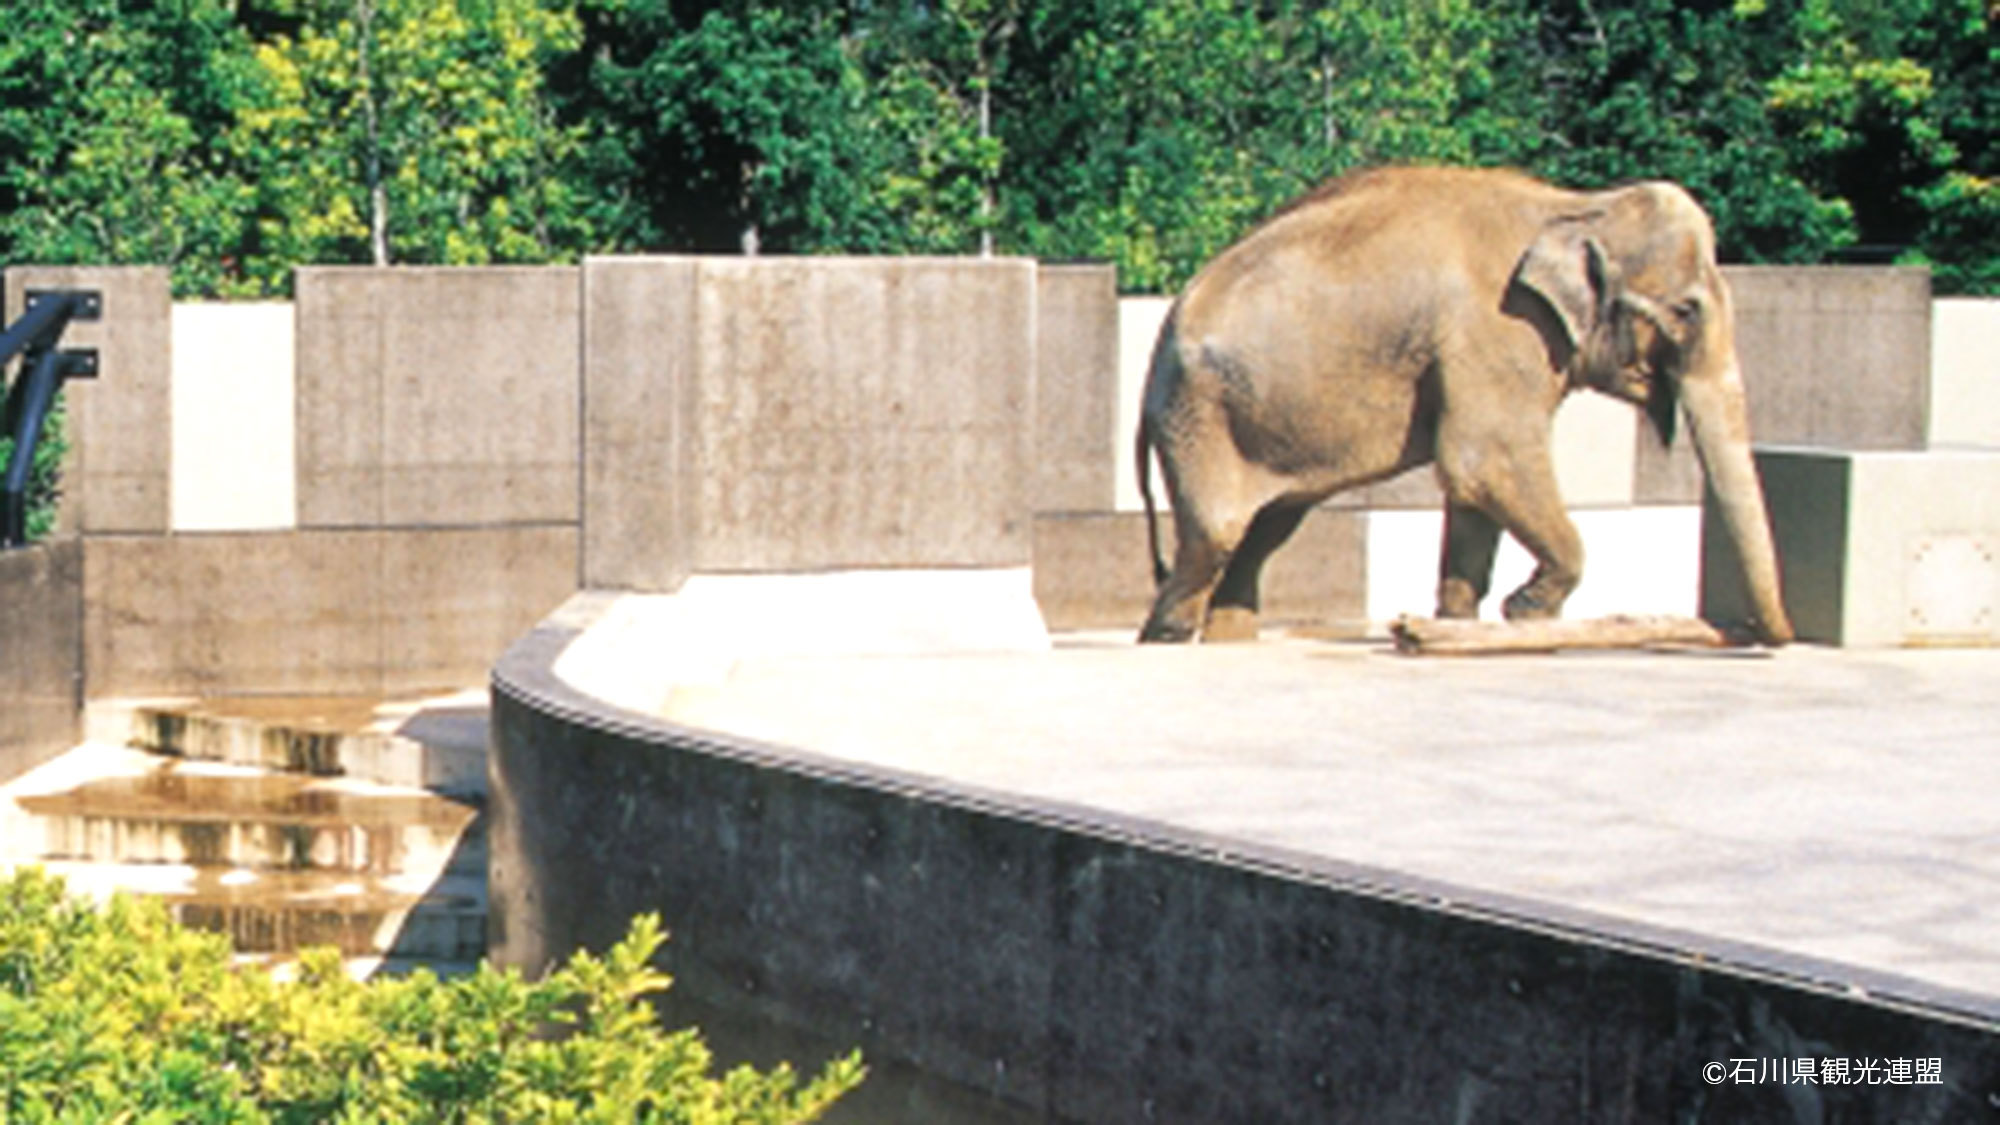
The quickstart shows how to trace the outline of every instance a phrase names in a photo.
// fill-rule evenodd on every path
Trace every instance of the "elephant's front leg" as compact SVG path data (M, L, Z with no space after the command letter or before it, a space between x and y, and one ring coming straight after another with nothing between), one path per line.
M1549 450L1540 442L1489 445L1479 457L1440 456L1448 496L1446 570L1440 593L1440 616L1453 616L1460 603L1445 598L1465 599L1484 592L1484 585L1468 583L1463 593L1457 592L1452 555L1452 528L1456 524L1468 572L1484 555L1485 573L1490 574L1491 556L1488 535L1476 516L1462 515L1460 509L1474 509L1515 537L1538 562L1529 580L1505 599L1502 613L1509 620L1559 617L1565 601L1581 580L1584 556L1581 538L1561 499Z
M1500 523L1537 559L1537 566L1530 579L1506 598L1502 611L1508 620L1559 618L1564 603L1581 581L1584 558L1582 541L1557 492L1551 467L1545 472L1546 480L1536 479L1508 499L1499 512Z

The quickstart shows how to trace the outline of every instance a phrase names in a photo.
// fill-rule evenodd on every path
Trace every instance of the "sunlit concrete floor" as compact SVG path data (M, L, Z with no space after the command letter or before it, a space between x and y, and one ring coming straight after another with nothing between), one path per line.
M2000 650L1840 651L1798 645L1781 651L1634 652L1456 659L1399 657L1384 643L1279 637L1237 646L1137 647L1123 636L1075 634L1039 651L914 655L739 655L729 669L664 693L663 717L896 775L913 775L1003 806L1115 823L1258 857L1313 856L1348 866L1389 893L1420 893L1465 907L1815 981L1820 985L2000 1018Z

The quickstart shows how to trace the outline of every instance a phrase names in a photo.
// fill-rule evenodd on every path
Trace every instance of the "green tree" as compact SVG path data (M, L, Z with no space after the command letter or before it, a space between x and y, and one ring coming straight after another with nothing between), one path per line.
M575 182L564 170L580 144L576 130L559 125L544 94L543 65L579 42L573 7L557 0L300 0L294 30L276 35L255 49L256 82L243 100L233 138L237 156L255 172L260 191L256 244L257 280L267 289L283 288L292 264L336 262L470 264L549 261L571 257L594 244Z
M227 129L245 41L224 0L182 0L168 5L123 0L22 0L7 9L7 35L0 39L0 253L11 260L64 264L160 263L170 267L177 292L211 294L224 286L227 261L241 238L251 195L216 139Z
M1024 247L1042 255L1106 257L1118 263L1126 287L1157 290L1176 286L1208 257L1282 202L1335 173L1364 164L1417 161L1506 161L1527 147L1518 138L1530 128L1493 57L1522 19L1511 6L1456 0L1279 3L1254 7L1227 0L1103 0L1057 18L1030 13L1027 40L1055 61L1017 66L1008 101L1034 107L1003 122L1000 133L1014 159L1005 182L1018 202L1007 209Z
M956 180L970 160L967 132L936 77L933 59L911 47L905 9L833 2L669 4L661 0L596 0L584 7L585 45L557 68L551 83L566 120L587 127L583 166L606 225L620 245L658 249L888 252L960 248Z
M1538 12L1539 33L1531 40L1546 99L1541 112L1549 137L1531 163L1536 170L1562 182L1588 188L1636 178L1668 178L1688 186L1713 213L1723 256L1755 261L1816 262L1857 238L1852 206L1836 193L1819 189L1802 175L1769 111L1766 77L1785 50L1748 32L1739 13L1725 4L1684 5L1670 0L1557 0Z

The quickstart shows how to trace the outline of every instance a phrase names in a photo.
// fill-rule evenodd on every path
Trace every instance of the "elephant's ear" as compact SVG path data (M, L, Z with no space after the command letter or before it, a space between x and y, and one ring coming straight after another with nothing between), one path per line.
M1551 224L1526 250L1517 267L1514 281L1541 296L1562 323L1573 347L1581 349L1599 320L1611 287L1608 264L1598 241L1589 236L1584 220L1564 219Z

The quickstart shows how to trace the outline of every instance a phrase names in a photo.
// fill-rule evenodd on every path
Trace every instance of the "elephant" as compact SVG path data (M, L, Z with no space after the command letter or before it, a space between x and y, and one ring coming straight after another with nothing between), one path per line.
M1683 410L1724 525L1743 564L1754 638L1773 647L1791 640L1764 498L1754 464L1729 289L1717 265L1712 221L1686 189L1664 181L1641 182L1596 192L1569 191L1508 169L1389 166L1338 177L1286 205L1203 267L1174 301L1156 340L1135 442L1157 592L1140 641L1227 640L1255 635L1260 570L1313 506L1334 493L1433 463L1446 502L1436 615L1474 618L1487 591L1500 531L1511 533L1536 560L1532 576L1502 603L1508 620L1555 617L1582 577L1583 545L1559 495L1551 453L1552 416L1565 395L1587 387L1641 407L1667 443ZM1156 450L1177 536L1172 568L1164 564L1148 465Z

